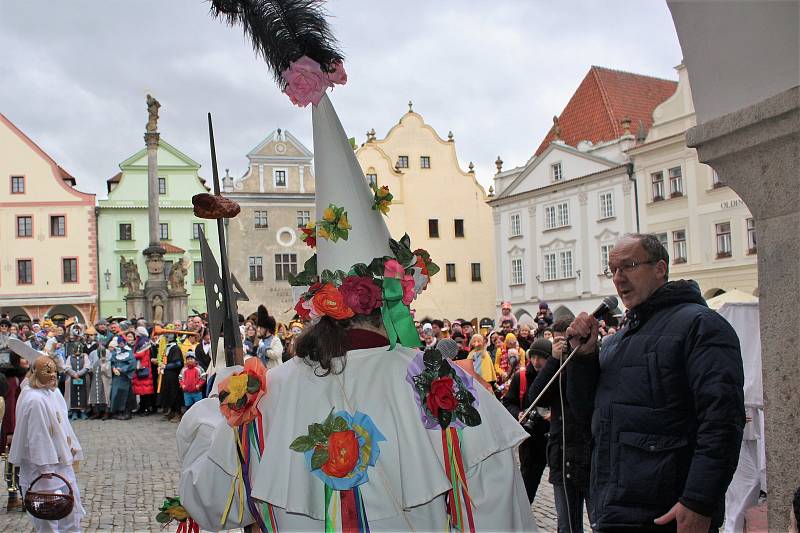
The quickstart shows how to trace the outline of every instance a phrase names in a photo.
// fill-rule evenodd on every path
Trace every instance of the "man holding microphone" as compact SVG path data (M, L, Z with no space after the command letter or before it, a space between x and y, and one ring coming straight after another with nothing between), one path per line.
M611 252L605 274L612 280L627 311L624 327L598 345L598 320L582 312L566 330L572 349L578 347L576 358L595 358L599 364L571 364L565 370L565 375L594 374L581 376L583 383L596 383L591 420L593 446L591 458L590 493L592 526L595 531L672 531L698 533L717 530L723 521L725 492L736 469L745 420L743 396L743 368L738 338L730 325L706 304L695 281L668 281L669 256L655 234L630 234L623 236Z

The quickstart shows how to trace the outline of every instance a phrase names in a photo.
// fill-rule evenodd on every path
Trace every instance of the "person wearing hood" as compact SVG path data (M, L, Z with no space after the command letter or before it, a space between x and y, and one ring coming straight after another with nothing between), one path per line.
M577 416L591 420L592 442L590 497L593 508L592 528L599 531L626 528L642 531L676 530L696 532L715 531L723 521L725 493L737 467L745 420L743 365L738 337L730 324L716 312L708 308L695 281L668 281L669 255L655 234L629 234L622 237L610 253L606 272L627 310L624 326L598 346L598 320L582 312L566 331L572 347L577 349L576 362L566 366L565 373L580 377L580 391L567 386L565 393L568 397L594 391L593 405Z
M409 307L438 269L427 251L414 249L406 235L399 241L392 241L381 211L372 208L379 193L370 190L328 96L323 96L313 111L317 212L316 268L322 280L307 270L292 281L299 297L295 309L310 324L297 339L297 356L268 370L260 389L261 361L251 357L244 366L221 369L215 384L220 394L198 402L186 413L177 431L178 455L184 459L180 478L180 502L203 530L241 528L255 522L264 531L537 531L519 471L515 468L514 450L528 436L488 391L437 350L419 351L420 341ZM252 444L237 445L237 431L244 432L243 422L263 428L263 455L253 450ZM266 391L252 406L243 391L252 384L252 390ZM250 445L250 463L245 470L236 451ZM246 489L232 492L230 488L243 482Z
M112 380L112 374L109 356L113 354L117 344L117 340L112 340L107 349L103 342L98 343L96 349L90 353L89 357L92 364L92 368L91 372L92 376L88 397L88 401L92 411L91 419L101 419L106 420L110 418L110 395Z
M117 337L110 345L116 342L117 346L110 359L112 375L112 382L110 398L110 412L119 420L130 420L131 414L129 395L132 394L131 383L136 367L136 360L133 355L132 345L134 341L134 335L130 332L123 336Z
M150 335L144 326L138 326L135 331L135 342L133 348L133 352L134 358L138 361L132 381L133 394L139 395L139 405L135 414L140 415L144 415L153 414L156 409L156 400L151 362L151 348Z
M276 321L274 317L270 316L265 306L259 305L257 312L257 335L259 339L256 354L268 370L282 364L283 346L279 338L275 335Z
M57 521L48 521L28 515L36 532L71 531L81 531L80 521L85 514L75 473L78 464L84 457L82 449L67 417L67 404L57 388L57 367L53 358L20 342L14 349L30 362L32 368L23 384L17 407L19 418L8 461L19 466L19 483L23 494L33 490L65 494L71 491L74 498L72 510L69 515Z

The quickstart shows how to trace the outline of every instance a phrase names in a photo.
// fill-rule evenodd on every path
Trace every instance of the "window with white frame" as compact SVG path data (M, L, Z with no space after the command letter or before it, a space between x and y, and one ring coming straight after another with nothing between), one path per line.
M668 171L670 183L670 197L678 197L683 196L684 192L683 187L682 174L682 170L680 166L678 167L670 168Z
M254 210L254 227L257 229L261 229L268 228L268 212L265 210Z
M201 230L205 233L205 223L200 222L200 223L196 222L192 222L192 238L193 240L197 240L200 238L200 234Z
M651 173L652 193L652 197L653 201L659 201L664 199L664 179L663 172L659 172Z
M274 254L275 262L275 274L276 272L275 281L289 281L289 274L296 275L297 273L297 254Z
M167 185L166 178L162 177L158 177L158 194L161 195L166 195L167 193Z
M377 174L375 173L368 173L365 175L369 185L372 186L377 186Z
M521 229L521 217L519 213L515 213L510 215L510 235L513 237L519 236L522 234Z
M757 253L756 237L755 230L755 222L753 218L747 218L746 221L747 234L748 250L748 254L753 254Z
M612 191L608 191L599 194L600 218L603 219L614 217L613 193Z
M249 275L250 281L263 281L263 258L260 256L250 256L248 259L249 271Z
M721 258L730 257L732 252L731 239L731 227L730 222L721 223L715 224L717 253L717 258Z
M666 232L662 233L656 234L657 237L662 246L667 250L668 250L668 234Z
M553 181L560 181L563 179L562 166L561 162L551 164L551 175Z
M274 169L273 171L274 187L287 187L287 169Z
M546 206L544 215L545 219L545 229L549 229L557 227L556 220L556 210L555 206Z
M600 246L601 259L600 257L600 271L604 273L608 266L609 257L611 249L613 248L613 244L604 244Z
M163 241L164 240L170 240L169 227L169 223L159 223L159 239Z
M556 207L557 209L558 227L570 225L569 214L569 206L568 202L558 203Z
M552 280L557 279L558 275L557 270L557 258L556 253L545 253L543 258L544 270L544 280Z
M686 234L685 230L677 230L672 232L673 244L673 263L685 263L687 260L687 251Z
M298 210L297 213L297 227L301 228L305 227L310 221L310 210Z
M718 188L726 186L726 185L719 177L717 171L712 168L712 187L714 188Z
M511 285L519 285L524 284L524 273L523 258L513 258L511 261Z
M559 273L561 278L570 278L574 276L573 269L573 265L572 250L567 250L559 252L559 262L561 269Z

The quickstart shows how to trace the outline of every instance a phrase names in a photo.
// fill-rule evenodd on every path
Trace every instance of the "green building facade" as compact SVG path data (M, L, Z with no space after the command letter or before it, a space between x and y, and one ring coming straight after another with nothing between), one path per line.
M136 260L143 287L148 275L143 250L149 246L147 167L147 152L143 149L119 164L121 171L107 181L108 197L98 202L98 265L100 284L99 297L100 317L123 317L127 315L124 297L127 293L121 274L121 258ZM193 195L210 191L198 173L200 165L162 139L159 143L158 155L159 197L159 234L162 246L165 250L165 275L169 275L170 265L183 259L191 263L184 283L188 294L188 310L206 311L198 229L201 225L213 251L218 251L219 247L215 221L200 219L194 216L191 200Z

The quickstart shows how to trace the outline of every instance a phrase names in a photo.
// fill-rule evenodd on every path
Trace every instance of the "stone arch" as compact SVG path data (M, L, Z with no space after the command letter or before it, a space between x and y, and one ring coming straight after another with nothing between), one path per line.
M11 322L16 323L31 322L31 318L27 311L23 307L15 306L1 308L3 313L7 313Z
M524 323L530 325L535 325L535 321L533 316L525 309L519 309L514 314L517 319L519 324Z
M560 319L565 318L570 318L574 319L575 317L574 313L567 307L561 304L553 313L553 318L554 322Z
M65 320L71 317L77 316L80 323L85 324L87 323L87 319L83 312L78 308L72 305L66 304L60 304L50 308L47 313L50 319L55 323L63 322Z
M718 296L727 292L726 290L719 288L711 288L704 293L704 299L708 300L709 299Z

